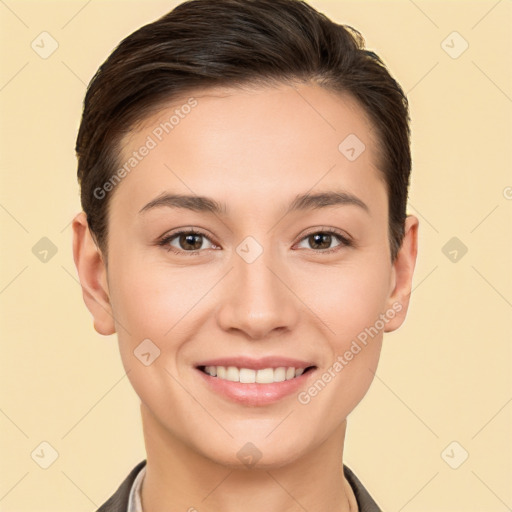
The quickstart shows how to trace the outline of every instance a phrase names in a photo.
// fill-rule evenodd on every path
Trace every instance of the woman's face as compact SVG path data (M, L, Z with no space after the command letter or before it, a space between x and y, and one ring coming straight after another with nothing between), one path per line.
M248 452L264 466L280 465L303 456L339 431L347 416L367 392L378 363L383 331L395 330L404 319L411 277L391 262L388 238L388 204L385 184L377 167L376 133L360 107L349 97L333 93L314 85L285 86L246 90L208 89L161 109L125 138L120 162L120 182L112 185L109 219L107 291L124 367L141 401L145 428L192 448L196 453L223 464L243 464L241 454ZM294 369L311 368L293 379ZM219 366L243 368L224 372ZM169 196L192 196L181 201ZM332 194L315 200L317 194Z

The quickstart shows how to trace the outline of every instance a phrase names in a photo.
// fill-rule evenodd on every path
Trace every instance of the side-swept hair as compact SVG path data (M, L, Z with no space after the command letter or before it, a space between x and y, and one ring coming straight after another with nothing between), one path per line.
M314 82L332 91L347 93L357 100L375 126L379 148L379 168L387 188L389 219L389 240L391 259L395 259L403 239L411 162L408 102L403 91L376 54L365 49L363 37L353 28L335 23L301 0L188 0L159 19L142 27L124 39L101 66L90 83L84 100L83 113L76 143L81 201L91 230L101 251L106 255L107 247L109 194L100 199L94 192L109 180L119 167L120 142L133 126L156 108L195 90L218 86L272 85L278 83Z

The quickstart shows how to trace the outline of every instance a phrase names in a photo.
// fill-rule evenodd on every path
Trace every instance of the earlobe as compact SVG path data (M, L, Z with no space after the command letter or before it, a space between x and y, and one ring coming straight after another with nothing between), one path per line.
M115 333L115 326L106 277L106 269L101 252L97 246L90 232L85 212L80 212L73 220L72 224L73 234L73 257L79 276L84 301L94 320L94 328L99 334L108 335Z
M388 299L388 309L394 311L393 317L386 325L384 332L392 332L401 326L405 319L409 304L412 286L412 281L417 255L418 233L419 220L414 216L408 215L405 222L405 232L401 247L393 264L392 273L394 286Z

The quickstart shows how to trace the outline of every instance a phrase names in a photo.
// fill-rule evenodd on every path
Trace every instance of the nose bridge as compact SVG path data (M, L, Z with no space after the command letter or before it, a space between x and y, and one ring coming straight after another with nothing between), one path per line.
M248 237L237 247L233 257L233 267L220 310L219 321L224 329L237 329L243 331L251 338L260 338L265 336L276 329L290 328L296 322L297 316L296 306L293 295L283 282L287 281L286 272L275 251L265 248L252 237Z
M276 270L270 271L274 267L279 267L276 263L276 258L273 258L270 251L265 251L253 261L248 261L242 257L235 263L236 275L238 282L240 292L246 292L246 300L259 302L263 303L268 302L277 301L277 296L282 294L279 281L276 276Z

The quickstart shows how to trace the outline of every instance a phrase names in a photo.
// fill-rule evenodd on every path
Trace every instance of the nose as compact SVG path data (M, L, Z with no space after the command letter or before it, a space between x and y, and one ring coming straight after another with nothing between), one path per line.
M284 265L276 260L269 251L264 251L255 261L249 262L237 254L233 255L233 269L224 281L224 287L220 306L217 311L217 320L221 328L226 331L242 331L247 338L254 340L263 339L294 328L299 318L299 312L300 302L293 292L290 275L286 270Z

